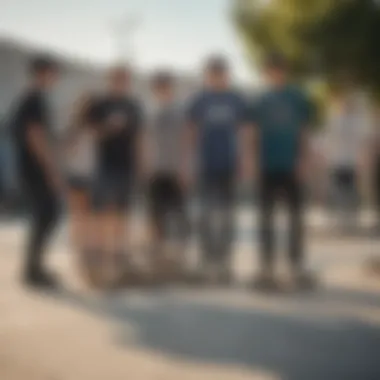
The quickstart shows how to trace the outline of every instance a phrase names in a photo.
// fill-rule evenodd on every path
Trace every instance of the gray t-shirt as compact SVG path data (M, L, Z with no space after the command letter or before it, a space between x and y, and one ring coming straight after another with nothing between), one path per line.
M150 163L151 171L155 173L159 172L162 173L176 174L180 172L181 156L181 147L184 128L184 115L183 108L176 103L165 105L158 105L154 106L150 113L147 124L148 134Z

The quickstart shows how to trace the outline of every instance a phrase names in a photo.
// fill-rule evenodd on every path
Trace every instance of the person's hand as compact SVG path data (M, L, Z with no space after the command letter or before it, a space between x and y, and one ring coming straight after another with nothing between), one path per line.
M309 162L305 160L300 160L297 166L297 177L300 182L304 184L305 184L310 180L312 173L310 172L311 170L311 165L309 165Z
M238 169L238 180L244 183L249 181L253 179L255 173L254 172L255 168L253 163L247 160L245 160L241 162Z
M186 191L188 191L193 185L193 181L194 179L190 171L191 170L183 170L180 175L180 181L182 188Z
M63 195L66 194L67 190L67 186L66 182L61 174L57 172L54 172L49 175L49 181L52 187L55 192Z
M151 172L148 167L149 166L143 165L142 164L138 171L138 179L139 183L145 185L148 183L151 176Z

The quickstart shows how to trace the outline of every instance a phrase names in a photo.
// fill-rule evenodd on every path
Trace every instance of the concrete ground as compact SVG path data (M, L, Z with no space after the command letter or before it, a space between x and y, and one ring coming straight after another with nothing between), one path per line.
M319 272L321 285L315 292L302 294L262 295L243 288L223 289L174 287L146 290L131 289L115 294L99 294L86 289L78 280L73 265L70 247L63 231L52 248L51 265L59 271L65 283L65 290L55 295L31 293L19 285L18 278L24 234L23 224L17 222L1 224L0 230L0 380L7 380L193 380L211 379L224 380L380 380L380 278L371 277L364 269L364 263L370 255L380 253L380 243L363 236L346 239L314 233L318 226L311 228L308 247L310 267ZM239 239L236 249L234 268L238 279L243 281L249 278L255 269L256 250L251 243L255 238L255 227L250 225L249 215L241 214Z

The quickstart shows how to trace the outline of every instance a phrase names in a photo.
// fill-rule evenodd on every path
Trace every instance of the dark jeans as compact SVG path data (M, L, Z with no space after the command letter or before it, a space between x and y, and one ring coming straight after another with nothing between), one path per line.
M301 186L295 173L291 172L277 173L264 173L261 178L260 189L260 202L259 206L260 216L261 259L261 264L264 269L272 269L274 262L275 238L275 234L273 222L276 201L283 199L286 205L289 216L289 239L288 254L290 262L293 268L297 269L302 265L302 261L304 254L304 236L303 207Z
M377 155L374 165L374 175L373 182L375 199L378 215L379 223L380 225L380 154L378 157Z
M360 195L358 190L357 175L354 167L337 167L332 170L333 194L333 204L332 210L335 211L336 216L341 227L352 228L357 227L359 206L360 206Z
M181 186L177 175L169 173L156 173L152 178L149 184L149 206L151 219L155 226L161 237L166 238L168 230L167 225L169 221L173 222L175 229L177 238L183 243L185 243L190 233L190 223L187 215L185 194Z
M200 194L201 198L200 235L201 245L203 256L203 261L207 263L214 263L226 265L230 259L234 235L235 223L234 218L235 196L235 189L233 176L229 174L204 178L201 184Z
M45 180L34 178L28 178L24 176L23 180L24 190L31 209L31 222L29 239L27 243L25 269L25 274L37 274L42 270L43 262L43 256L47 245L57 223L59 216L59 203L58 198L51 187Z

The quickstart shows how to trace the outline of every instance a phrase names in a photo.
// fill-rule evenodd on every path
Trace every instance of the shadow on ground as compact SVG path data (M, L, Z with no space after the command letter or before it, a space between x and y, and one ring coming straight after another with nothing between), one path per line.
M233 306L223 306L210 303L203 297L198 301L170 293L160 292L145 293L136 297L141 300L137 303L135 293L126 292L122 295L92 299L68 292L64 292L55 299L83 309L115 323L116 332L115 337L116 344L140 347L174 357L180 357L192 361L228 365L238 365L274 373L284 380L380 380L380 326L370 325L353 318L334 317L307 312L308 303L319 304L321 308L326 307L324 301L350 302L367 302L380 306L380 301L370 294L337 290L330 292L319 292L309 297L293 297L294 304L304 301L303 313L298 307L289 306L282 313L266 311L261 307L240 308ZM138 337L132 340L123 326L135 327Z

